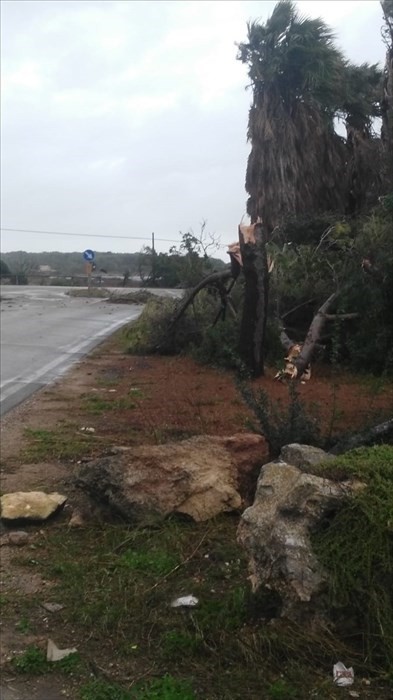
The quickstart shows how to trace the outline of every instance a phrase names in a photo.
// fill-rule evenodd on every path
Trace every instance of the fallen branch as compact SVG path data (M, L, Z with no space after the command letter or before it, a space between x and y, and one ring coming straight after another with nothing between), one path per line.
M310 363L316 345L320 338L322 330L326 320L326 314L338 296L338 292L335 292L327 299L317 312L311 323L305 340L300 353L293 363L296 370L296 374L293 378L300 379L303 374Z
M169 327L168 332L170 332L183 315L198 293L203 289L209 286L216 286L233 277L231 268L229 268L220 272L216 272L209 275L202 280L191 290L189 294L180 306Z

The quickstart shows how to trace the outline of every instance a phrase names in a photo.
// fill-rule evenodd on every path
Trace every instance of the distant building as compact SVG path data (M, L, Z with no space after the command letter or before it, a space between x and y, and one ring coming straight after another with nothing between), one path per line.
M40 273L49 274L54 273L57 271L54 269L50 267L52 266L48 265L40 265L38 269L38 270Z

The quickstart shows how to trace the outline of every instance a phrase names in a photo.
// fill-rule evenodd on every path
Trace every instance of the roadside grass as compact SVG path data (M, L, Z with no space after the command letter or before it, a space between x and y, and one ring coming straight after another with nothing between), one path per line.
M157 445L175 441L179 441L188 439L197 436L201 435L201 430L187 430L170 426L162 425L160 428L147 426L146 435Z
M82 409L89 413L99 415L107 411L119 410L120 411L129 410L137 408L136 398L140 398L142 393L137 390L128 396L118 398L108 399L95 394L83 397L82 402Z
M106 299L110 297L111 293L108 289L99 287L91 287L90 289L86 288L73 288L66 292L67 295L73 297L101 298L105 298Z
M125 690L118 685L99 680L94 680L82 687L80 696L82 700L195 700L196 697L189 682L182 680L175 679L171 675L167 674L160 678L152 681L148 683L135 688L129 691Z
M27 557L24 552L18 556L18 563L35 570L52 585L34 598L36 608L43 601L61 602L65 607L56 614L56 625L71 645L77 647L83 661L80 667L80 700L227 700L297 698L295 690L306 667L303 698L316 688L318 700L338 697L329 683L325 690L324 682L331 673L331 661L340 650L330 633L306 633L302 628L277 620L270 624L272 601L267 593L252 597L247 579L247 568L243 553L236 541L237 517L223 516L209 523L196 524L183 519L170 519L159 525L132 528L123 524L98 524L83 530L66 530L59 525L44 531L40 547ZM191 594L199 599L198 605L190 608L174 608L170 605L176 597ZM40 665L40 658L29 652L28 663ZM357 656L343 649L348 664ZM98 669L93 680L90 675L91 668Z
M75 426L66 426L64 425L54 430L38 429L25 429L24 434L29 444L22 450L21 459L27 463L34 463L44 461L48 459L57 459L60 461L68 461L78 459L91 453L94 446L94 440L90 434L78 435Z

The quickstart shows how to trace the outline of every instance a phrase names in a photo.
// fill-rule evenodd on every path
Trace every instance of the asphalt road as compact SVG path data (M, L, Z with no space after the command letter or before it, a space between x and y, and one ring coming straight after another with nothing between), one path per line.
M101 299L93 299L70 297L66 295L67 287L15 287L6 285L0 288L1 300L0 304L1 348L0 360L1 370L1 384L0 416L4 414L39 389L58 378L77 361L109 335L128 322L137 318L143 307L139 305L122 305L110 304Z

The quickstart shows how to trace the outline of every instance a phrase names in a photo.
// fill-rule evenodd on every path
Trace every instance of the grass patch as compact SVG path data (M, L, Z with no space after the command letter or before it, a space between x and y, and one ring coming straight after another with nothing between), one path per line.
M91 640L86 646L86 653L107 669L110 661L121 665L123 677L145 679L129 688L107 677L86 680L81 690L81 700L146 700L155 698L213 700L242 700L246 697L281 698L287 688L287 698L297 698L290 689L295 685L296 669L307 667L303 698L316 687L320 698L335 698L329 683L329 692L325 695L320 688L321 678L312 668L323 669L323 677L331 673L331 663L337 654L360 669L359 657L347 647L341 646L331 634L311 631L278 619L268 625L271 596L265 594L251 595L247 579L247 568L242 551L236 543L237 518L224 516L210 523L196 524L174 518L156 526L131 528L121 524L75 531L55 526L44 533L42 547L34 553L34 569L51 582L51 598L62 601L61 621L65 628L77 629L80 638ZM171 603L176 597L193 593L199 600L199 605L189 609L172 608ZM285 683L280 682L279 674L284 674ZM27 557L23 563L30 568L30 561Z
M80 696L81 700L195 700L196 697L192 690L190 683L186 681L177 679L168 674L160 678L135 688L130 691L123 689L119 685L100 680L94 680L82 687Z
M90 287L90 289L86 288L73 288L66 292L66 294L72 297L78 297L99 298L103 298L107 299L111 294L109 290L105 288Z
M179 680L168 674L165 674L162 678L151 681L143 687L135 690L131 696L132 699L139 700L195 700L196 697L189 682L183 680Z
M30 620L26 617L22 617L16 625L16 630L24 634L27 634L32 631L32 625Z
M154 294L146 290L137 290L133 292L123 293L111 293L108 302L118 304L135 304L142 305L148 303L149 301L157 299L157 295Z
M83 685L80 690L80 700L131 700L130 692L124 689L117 684L106 681L105 680L95 679Z
M118 398L108 399L104 398L98 395L90 395L83 398L83 404L82 408L89 413L99 415L107 411L118 410L128 410L135 409L137 406L135 399L140 397L141 393L137 390L128 396L117 399Z
M78 459L82 456L90 453L93 445L91 435L86 435L80 436L64 428L60 428L56 430L34 429L26 429L24 433L28 440L28 446L23 450L22 459L28 463L32 463L44 461L48 459L56 459L65 461Z

